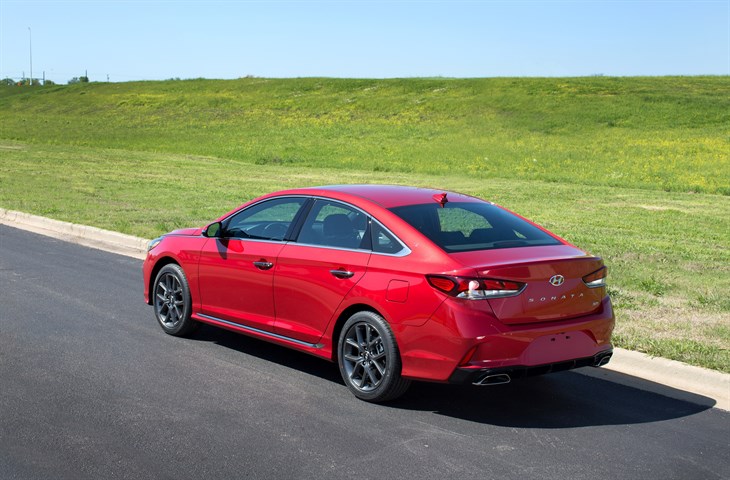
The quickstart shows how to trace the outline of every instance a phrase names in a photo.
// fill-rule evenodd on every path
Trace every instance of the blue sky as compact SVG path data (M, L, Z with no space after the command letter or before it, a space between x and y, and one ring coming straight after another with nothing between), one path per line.
M709 1L549 1L97 1L66 1L0 0L0 78L30 75L29 32L32 36L33 75L63 83L87 71L91 81L120 81L175 78L235 78L249 75L269 77L329 76L373 78L427 76L466 77L518 76L667 75L730 74L730 0Z

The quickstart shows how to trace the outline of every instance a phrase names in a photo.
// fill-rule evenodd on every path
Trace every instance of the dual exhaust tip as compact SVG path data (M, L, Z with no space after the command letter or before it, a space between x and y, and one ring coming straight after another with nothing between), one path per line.
M499 374L490 374L482 376L472 383L473 385L482 386L489 386L494 385L505 384L510 383L511 379L510 375L504 373Z
M600 367L605 365L608 364L612 356L612 352L608 352L604 354L599 356L595 357L594 367Z
M478 386L489 386L511 383L511 376L507 373L496 373L490 374L488 373L478 378L471 384ZM595 367L600 367L608 364L612 356L612 352L609 351L593 357L592 366ZM581 366L591 366L591 363L585 363L583 365L575 364L569 368L575 368ZM590 357L588 360L590 362Z

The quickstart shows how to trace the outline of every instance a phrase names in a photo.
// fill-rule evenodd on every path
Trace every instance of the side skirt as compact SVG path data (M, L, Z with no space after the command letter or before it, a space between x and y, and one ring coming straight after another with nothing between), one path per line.
M324 344L320 343L315 344L306 342L300 340L259 329L211 316L199 313L193 313L192 318L200 322L223 328L239 333L281 345L308 353L331 360L329 357L329 352L324 348Z

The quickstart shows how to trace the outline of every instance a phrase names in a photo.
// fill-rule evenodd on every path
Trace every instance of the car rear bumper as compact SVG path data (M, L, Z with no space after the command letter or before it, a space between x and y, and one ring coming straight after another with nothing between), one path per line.
M462 307L446 304L439 308L425 324L415 327L403 327L396 332L401 351L402 373L405 377L427 381L448 382L476 381L480 376L505 373L513 378L581 367L600 365L602 360L612 352L611 336L615 322L610 300L606 296L597 311L589 315L560 321L513 325L506 325L487 313L470 307L465 301Z
M449 383L464 384L470 384L482 386L508 383L512 380L527 377L591 366L596 367L606 365L609 361L613 352L612 348L603 351L591 357L587 357L560 362L533 366L516 365L507 367L495 368L484 368L460 367L455 370L449 379Z

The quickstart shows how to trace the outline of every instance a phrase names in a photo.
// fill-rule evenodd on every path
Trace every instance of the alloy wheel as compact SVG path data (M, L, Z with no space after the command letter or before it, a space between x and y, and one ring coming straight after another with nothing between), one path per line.
M184 291L180 279L175 275L171 273L166 273L159 278L155 288L155 308L159 320L164 327L171 329L176 327L184 317L185 311Z
M360 322L350 327L345 336L345 344L343 348L343 365L351 384L361 391L366 392L372 391L379 386L385 376L388 359L381 335L373 326L366 322Z

